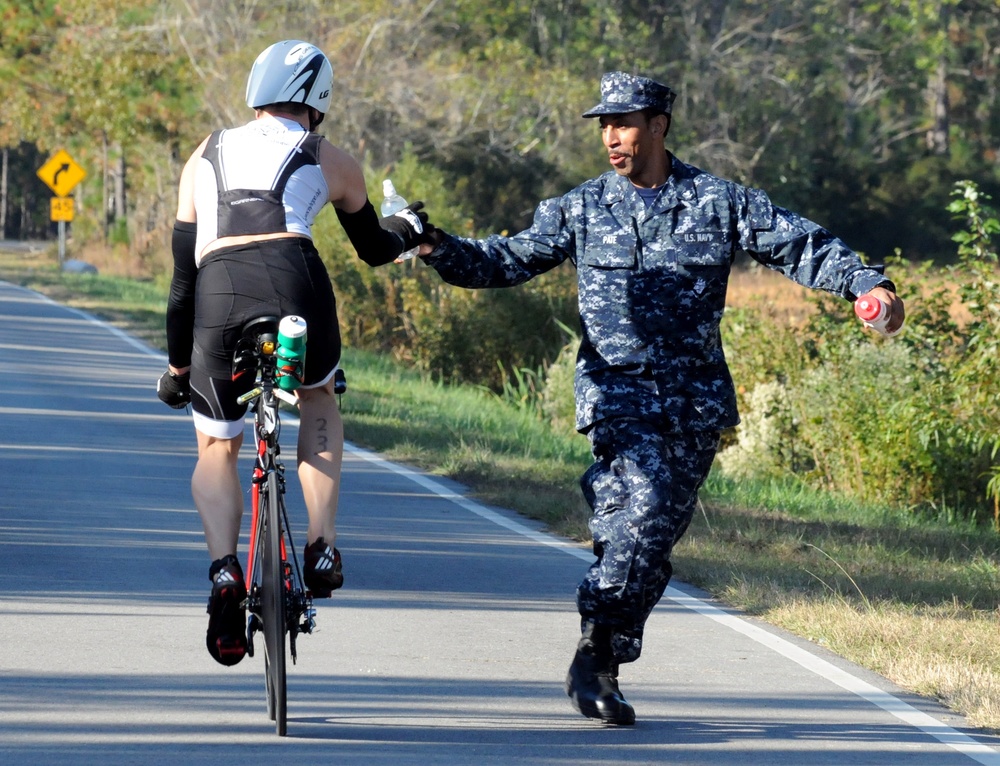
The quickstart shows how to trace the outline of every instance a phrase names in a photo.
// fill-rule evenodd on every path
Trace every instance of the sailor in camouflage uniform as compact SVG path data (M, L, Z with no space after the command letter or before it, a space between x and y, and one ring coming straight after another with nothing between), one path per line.
M537 207L531 228L512 236L470 240L433 232L435 247L424 245L420 254L450 284L473 288L519 285L569 259L577 269L582 333L576 372L576 427L591 440L594 462L580 482L594 513L590 525L596 559L578 588L577 599L583 633L566 682L574 706L585 715L618 725L634 724L634 710L618 690L618 667L639 658L644 624L671 577L670 551L686 530L718 446L720 431L738 424L734 386L724 358L720 330L730 269L738 249L803 286L825 290L850 300L871 291L891 306L890 329L903 325L903 305L890 281L862 263L857 254L820 226L772 203L764 192L723 180L676 159L663 147L675 95L670 88L646 78L613 71L601 79L602 102L583 115L598 118L613 170Z

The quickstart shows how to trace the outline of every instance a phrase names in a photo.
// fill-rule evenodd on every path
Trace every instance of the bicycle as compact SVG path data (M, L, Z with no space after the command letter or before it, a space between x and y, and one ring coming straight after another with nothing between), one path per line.
M247 623L248 655L254 656L254 634L263 632L267 710L279 736L285 736L287 727L286 644L293 663L297 660L296 639L300 633L312 633L316 625L311 593L304 586L302 571L290 529L284 501L285 487L284 465L280 461L279 436L280 432L279 399L295 404L296 398L278 385L277 341L278 319L272 315L249 321L244 327L233 360L233 376L255 374L254 386L238 399L240 403L249 403L253 412L257 451L252 479L252 513L246 572L248 591L246 606L248 617Z

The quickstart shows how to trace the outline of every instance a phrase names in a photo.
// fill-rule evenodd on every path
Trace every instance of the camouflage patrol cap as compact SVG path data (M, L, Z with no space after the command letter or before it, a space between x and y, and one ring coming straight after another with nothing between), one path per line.
M651 108L666 114L670 114L676 94L668 87L651 79L622 72L610 72L603 75L601 82L601 103L581 115L586 118L610 114L623 114Z

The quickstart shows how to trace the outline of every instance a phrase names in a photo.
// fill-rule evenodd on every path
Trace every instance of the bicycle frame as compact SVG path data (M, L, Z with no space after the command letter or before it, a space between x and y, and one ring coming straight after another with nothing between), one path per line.
M291 533L284 502L285 486L284 467L280 460L279 436L280 432L279 399L296 400L276 385L276 359L274 355L277 319L266 317L247 324L234 361L234 368L246 373L256 371L255 386L239 400L250 403L254 416L256 455L252 478L252 512L246 574L248 586L247 609L249 614L247 632L249 656L254 654L253 634L262 631L265 639L265 675L269 716L276 722L277 733L282 737L286 732L285 655L285 635L293 664L297 661L296 637L300 633L311 633L315 626L311 594L304 587L302 572Z

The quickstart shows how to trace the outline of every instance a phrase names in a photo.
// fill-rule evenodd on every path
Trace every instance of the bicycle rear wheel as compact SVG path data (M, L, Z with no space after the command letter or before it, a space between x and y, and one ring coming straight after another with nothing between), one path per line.
M261 567L261 620L263 624L265 651L265 676L269 718L275 721L276 731L279 736L285 736L287 728L287 709L285 643L286 621L284 570L281 553L280 498L277 475L272 471L260 489L261 518L265 519L261 529L263 560L258 562Z

